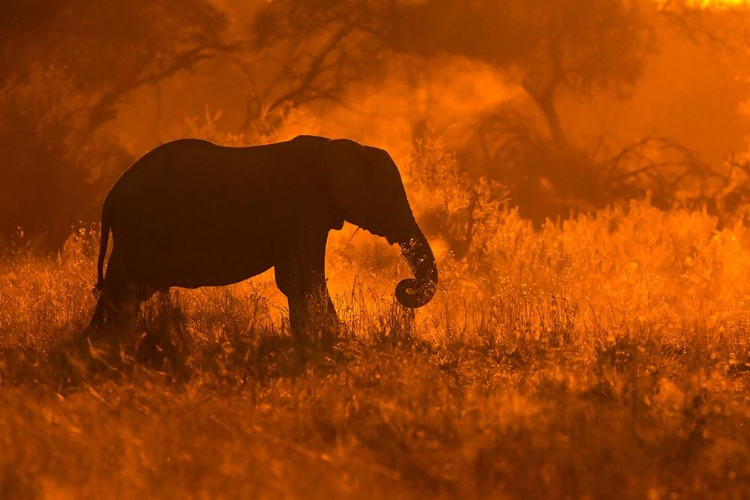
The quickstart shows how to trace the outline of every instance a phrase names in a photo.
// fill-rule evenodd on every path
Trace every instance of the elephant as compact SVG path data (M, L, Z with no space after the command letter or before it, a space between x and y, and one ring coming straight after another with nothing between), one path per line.
M429 303L436 291L439 273L431 247L413 216L397 166L386 151L349 140L309 136L300 136L285 142L249 147L226 147L195 139L183 139L163 144L144 155L118 179L106 197L102 209L100 246L97 266L99 298L85 335L122 321L135 320L140 304L156 292L175 287L192 288L233 284L274 268L276 285L287 298L290 329L294 337L319 324L338 325L338 318L326 285L325 252L329 230L340 230L346 221L386 239L389 244L398 244L415 278L402 279L395 288L396 301L408 308L417 308ZM104 262L111 230L113 245L104 275Z

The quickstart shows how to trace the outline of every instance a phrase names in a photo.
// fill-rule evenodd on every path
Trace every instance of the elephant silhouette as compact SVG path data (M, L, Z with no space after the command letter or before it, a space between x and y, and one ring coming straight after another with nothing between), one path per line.
M398 302L409 308L421 307L433 298L438 280L438 270L430 245L414 219L397 166L386 151L345 140L302 135L289 141L252 147L223 147L202 140L186 139L165 143L146 154L122 175L107 195L103 205L97 289L101 292L86 334L136 319L139 305L155 293L173 286L191 288L237 283L274 267L276 284L288 300L290 329L296 337L315 324L339 324L336 312L327 289L324 265L328 231L341 228L346 220L399 246L415 277L401 280L394 291ZM104 275L104 262L111 230L113 246Z

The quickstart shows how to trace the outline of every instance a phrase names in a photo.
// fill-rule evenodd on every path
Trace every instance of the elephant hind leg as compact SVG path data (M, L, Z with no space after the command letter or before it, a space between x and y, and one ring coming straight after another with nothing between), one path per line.
M156 291L156 287L128 278L126 269L114 250L109 262L102 289L91 320L85 331L86 336L98 335L112 331L130 327L134 327L140 304L152 296Z

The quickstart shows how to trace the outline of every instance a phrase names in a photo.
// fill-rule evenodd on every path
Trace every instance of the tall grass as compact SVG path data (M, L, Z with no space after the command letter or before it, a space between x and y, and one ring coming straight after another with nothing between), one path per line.
M466 236L471 214L459 198L456 220L431 235L441 271L440 291L430 304L414 312L403 310L393 299L393 285L409 271L393 247L350 226L331 236L327 264L330 284L345 330L331 348L300 349L288 334L284 299L273 284L272 272L232 287L177 290L143 305L138 329L161 339L163 360L141 363L125 346L119 363L107 366L89 358L81 333L93 309L97 233L84 229L70 239L58 256L42 258L22 249L2 256L0 279L0 498L311 498L743 498L750 483L750 353L748 347L750 236L742 226L717 231L716 220L702 212L658 211L645 200L561 223L549 223L537 232L515 212L498 206L475 219L470 248L458 259L452 245ZM434 191L441 188L449 201L455 176L446 185L407 180L416 215L436 213Z

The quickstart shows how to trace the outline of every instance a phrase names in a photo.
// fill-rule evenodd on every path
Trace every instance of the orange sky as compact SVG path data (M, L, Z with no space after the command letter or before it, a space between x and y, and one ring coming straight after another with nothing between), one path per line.
M703 7L729 7L733 6L746 5L748 4L748 0L694 0L689 3L696 5L699 5Z
M661 28L658 52L649 60L647 72L625 100L613 99L611 95L594 95L579 99L562 99L559 103L563 124L573 138L583 146L606 131L616 141L630 143L646 134L670 136L694 149L698 155L712 162L721 162L726 156L743 152L746 148L747 122L737 112L738 102L743 101L745 90L734 71L711 53L711 47L696 45ZM347 97L350 106L345 110L331 106L314 113L319 131L309 119L302 122L307 131L332 136L347 135L364 142L371 142L396 151L408 147L411 121L422 116L443 133L449 147L460 147L475 115L504 101L526 102L512 76L486 68L475 62L446 57L420 84L421 90L410 88L406 78L397 70L392 77L373 85L354 86ZM247 81L234 67L219 62L206 64L201 74L182 74L155 87L142 88L130 95L112 128L124 134L136 157L159 143L191 133L185 126L186 119L196 119L199 125L205 123L204 116L222 113L217 125L222 130L236 130L245 117ZM746 4L748 0L691 0L707 8ZM228 10L237 27L245 25L252 12L251 8L241 11L234 8ZM212 0L222 6L236 5L222 0Z

